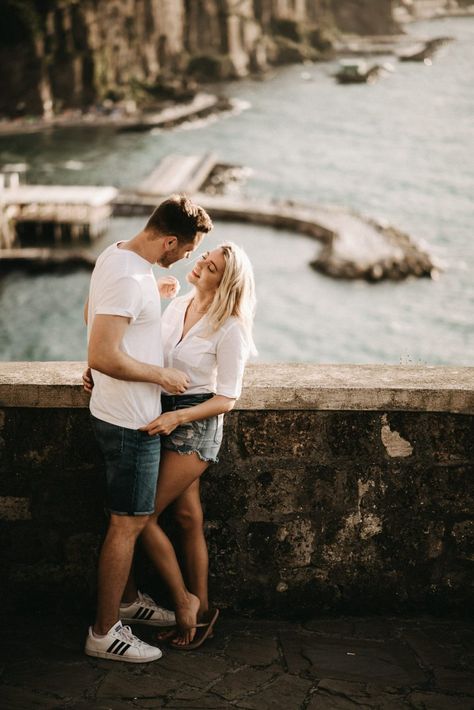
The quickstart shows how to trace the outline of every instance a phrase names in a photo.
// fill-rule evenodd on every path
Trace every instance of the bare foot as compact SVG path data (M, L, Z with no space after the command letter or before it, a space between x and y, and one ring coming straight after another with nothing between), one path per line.
M156 634L156 639L159 641L164 641L173 639L178 634L178 630L176 626L172 628L163 630L157 633Z
M176 606L175 613L178 632L176 639L172 643L181 643L188 644L192 642L196 632L196 628L197 618L200 606L200 601L198 597L190 593L188 595L188 601L185 605Z

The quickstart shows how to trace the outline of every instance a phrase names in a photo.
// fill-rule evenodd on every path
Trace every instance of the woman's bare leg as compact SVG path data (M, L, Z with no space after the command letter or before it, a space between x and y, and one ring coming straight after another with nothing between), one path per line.
M142 533L141 538L147 553L165 582L169 587L174 600L177 624L184 630L195 625L200 605L199 599L186 589L173 546L155 518L149 520ZM155 511L158 516L172 502L178 498L189 485L198 478L206 468L208 464L200 460L196 453L184 456L174 452L165 450L162 455L156 498ZM190 629L180 634L184 643L190 643L195 636L195 629Z
M203 514L200 496L200 482L198 478L187 488L175 502L174 507L175 517L181 529L181 538L185 569L185 575L188 589L200 599L200 614L207 612L209 607L208 602L208 551L203 528Z

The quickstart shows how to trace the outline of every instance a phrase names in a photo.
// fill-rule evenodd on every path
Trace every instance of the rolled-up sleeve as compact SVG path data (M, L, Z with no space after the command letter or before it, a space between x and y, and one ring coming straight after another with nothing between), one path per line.
M216 394L236 399L241 395L242 383L245 366L248 356L248 346L242 326L236 320L224 334L218 343L216 351L217 367Z

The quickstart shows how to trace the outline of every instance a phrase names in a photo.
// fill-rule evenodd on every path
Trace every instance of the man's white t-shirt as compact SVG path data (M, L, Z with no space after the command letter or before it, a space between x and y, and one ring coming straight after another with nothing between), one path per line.
M243 375L249 349L242 324L236 317L230 316L217 331L212 330L207 318L203 317L182 337L185 314L193 292L176 299L169 304L162 316L162 334L165 366L177 368L188 375L191 383L185 394L211 393L237 399L241 393Z
M100 314L124 316L131 319L125 333L120 347L123 352L142 363L163 366L163 355L161 335L161 310L159 293L150 263L134 252L119 248L117 243L107 248L98 258L91 278L88 309L88 340L95 316ZM97 419L134 430L145 425L161 414L161 389L157 384L119 380L92 369L94 384L90 402L90 411Z

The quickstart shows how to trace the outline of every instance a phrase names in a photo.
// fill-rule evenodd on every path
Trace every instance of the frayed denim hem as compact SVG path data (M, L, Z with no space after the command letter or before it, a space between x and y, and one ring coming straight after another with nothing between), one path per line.
M209 458L202 455L200 451L196 449L188 451L180 451L174 448L169 448L163 445L163 449L176 452L180 455L190 455L194 453L198 455L199 459L204 462L212 463L216 463L220 460L218 457L214 458Z

